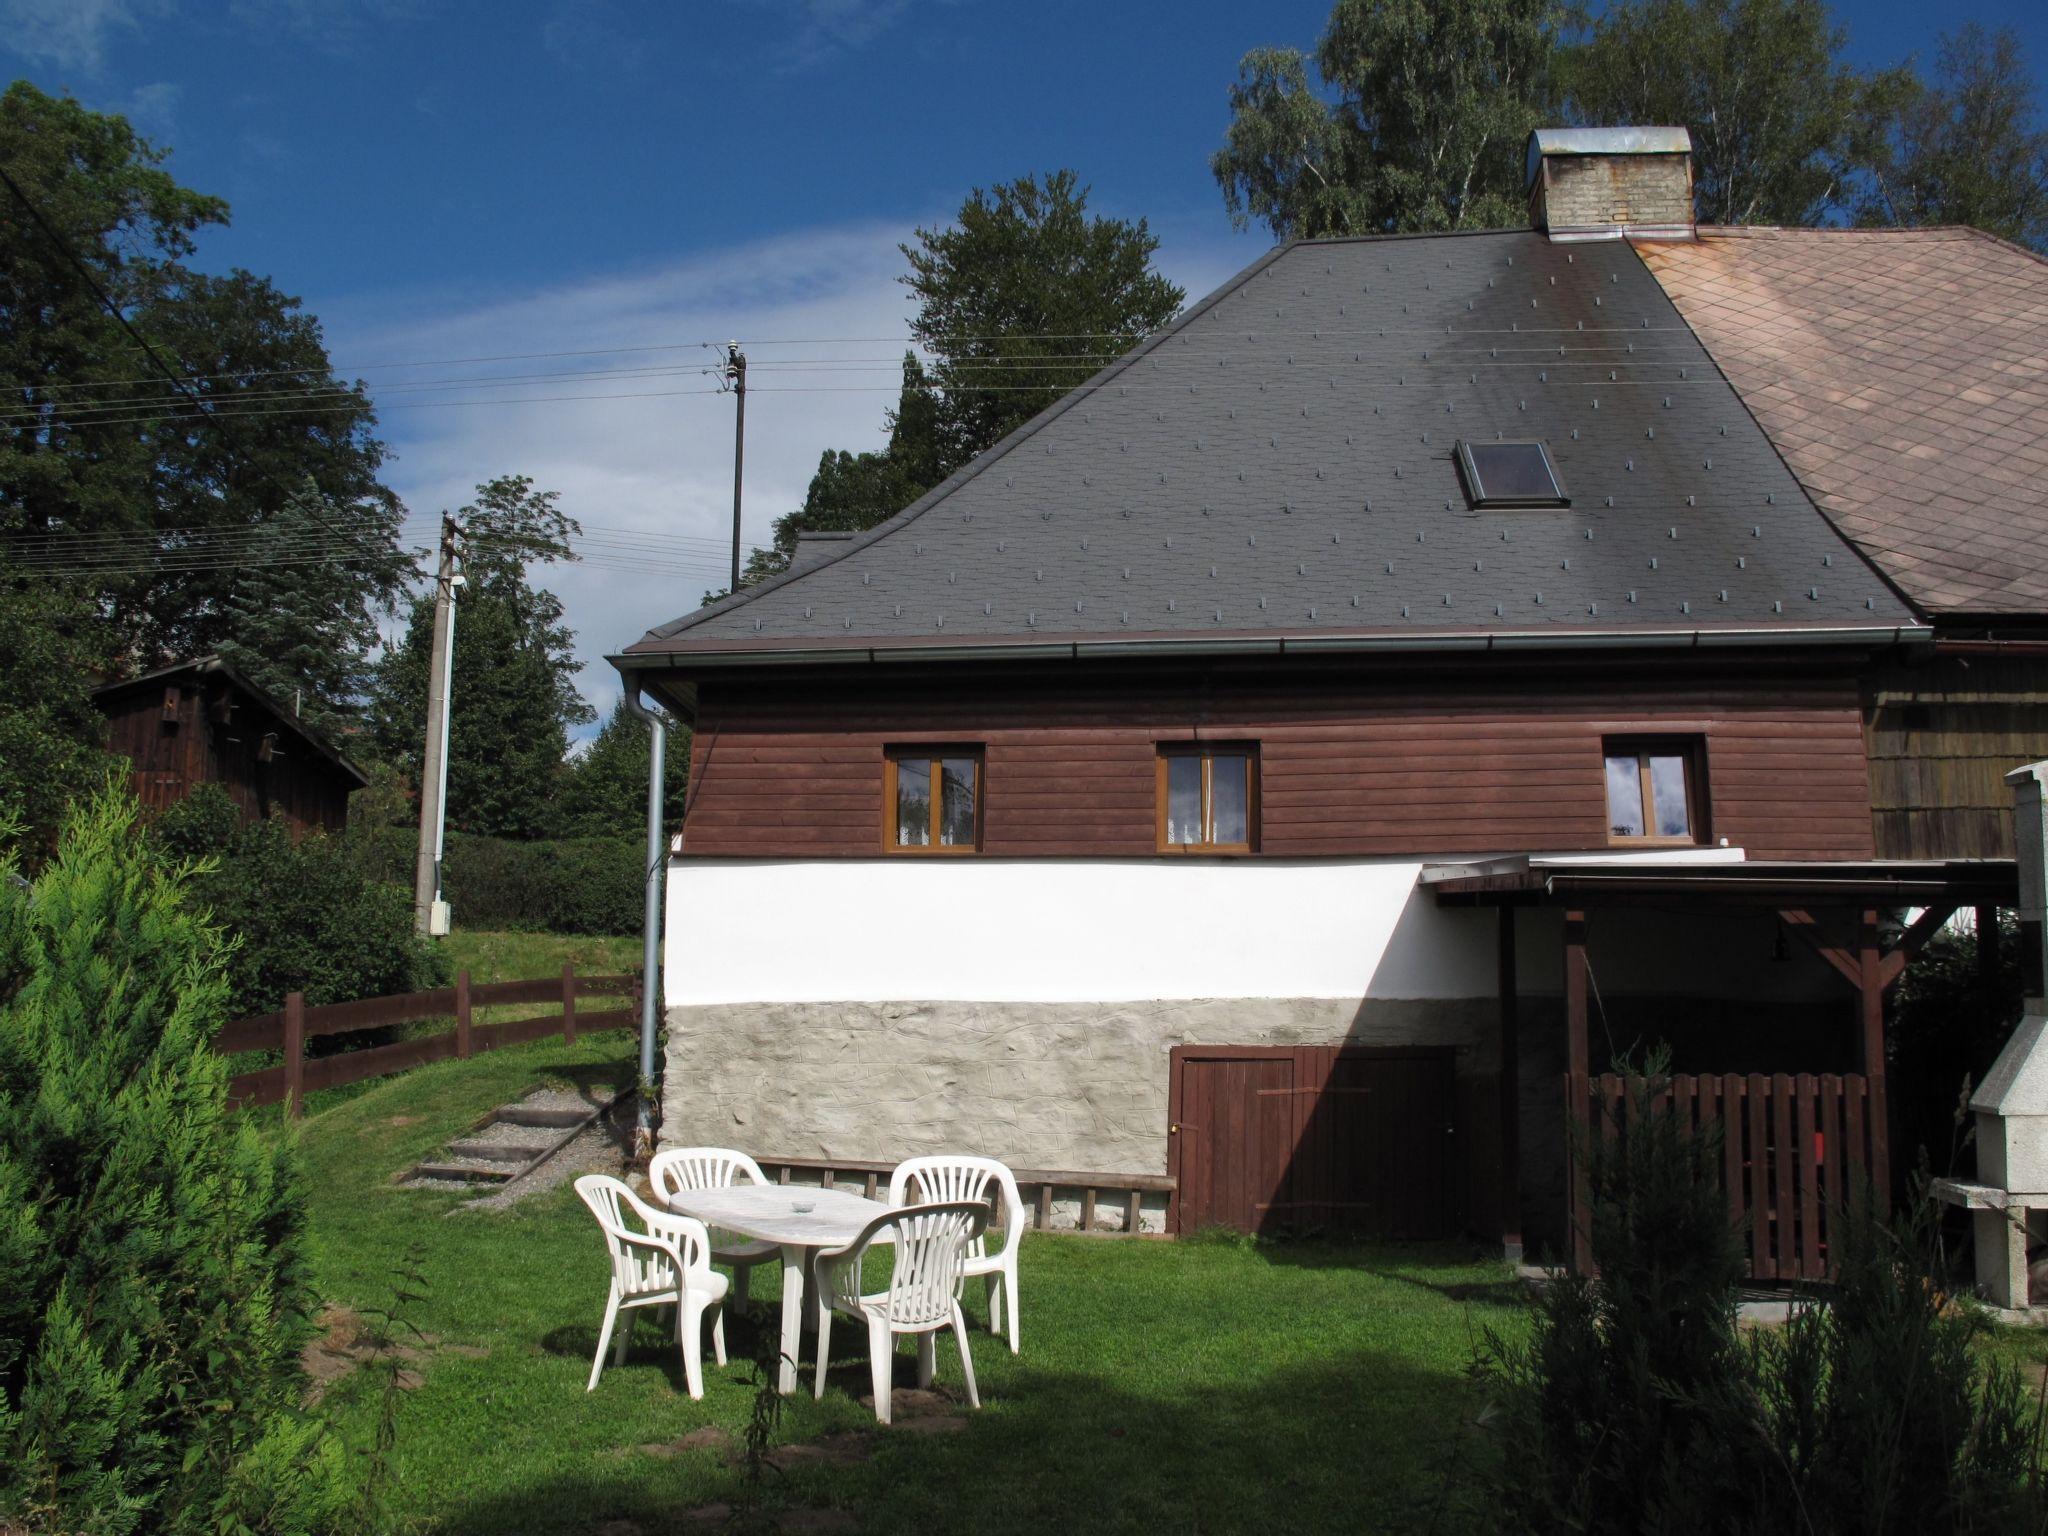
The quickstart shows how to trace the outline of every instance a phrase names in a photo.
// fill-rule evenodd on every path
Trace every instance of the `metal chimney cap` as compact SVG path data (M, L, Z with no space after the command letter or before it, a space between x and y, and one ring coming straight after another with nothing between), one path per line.
M1543 158L1552 155L1614 155L1691 154L1692 146L1688 130L1682 126L1620 127L1592 128L1539 128L1530 133L1524 184L1533 184Z

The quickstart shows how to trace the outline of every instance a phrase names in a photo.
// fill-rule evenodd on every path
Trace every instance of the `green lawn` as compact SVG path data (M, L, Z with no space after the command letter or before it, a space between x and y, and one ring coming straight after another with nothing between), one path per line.
M1022 1258L1023 1356L978 1331L972 1336L984 1405L961 1432L936 1436L902 1428L870 1436L844 1465L796 1465L770 1479L777 1502L849 1511L865 1531L1354 1531L1419 1527L1459 1466L1465 1366L1481 1326L1520 1327L1517 1289L1503 1267L1458 1250L1405 1247L1137 1241L1029 1235ZM594 1224L566 1186L502 1213L455 1211L459 1196L395 1189L387 1180L478 1114L551 1079L629 1079L634 1037L615 1031L566 1046L554 1041L426 1067L308 1116L302 1138L311 1180L313 1272L324 1299L360 1309L389 1302L391 1269L414 1244L431 1295L409 1310L440 1347L421 1363L424 1384L401 1398L396 1455L397 1503L447 1536L508 1532L654 1533L691 1508L737 1496L740 1477L719 1451L643 1452L710 1424L738 1433L752 1404L744 1365L708 1369L704 1403L683 1395L676 1356L646 1319L624 1368L608 1369L595 1394L583 1390L605 1292L606 1264ZM807 1443L839 1430L872 1431L858 1342L844 1357L824 1402L792 1398L777 1439ZM337 1386L328 1401L349 1439L368 1436L375 1401L362 1372ZM938 1379L958 1385L957 1357L942 1344ZM898 1386L913 1380L908 1343L899 1359Z
M470 970L473 983L558 977L564 964L573 963L579 972L600 975L637 973L642 959L642 946L639 937L563 935L539 932L457 930L440 943L444 946L452 971Z

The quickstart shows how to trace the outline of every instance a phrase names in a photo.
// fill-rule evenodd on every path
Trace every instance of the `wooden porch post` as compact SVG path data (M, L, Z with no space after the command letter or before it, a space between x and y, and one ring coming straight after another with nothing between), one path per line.
M1575 1141L1592 1133L1588 1113L1590 1058L1587 1010L1586 919L1584 911L1568 910L1564 917L1564 990L1570 1091L1566 1108L1570 1137ZM1590 1190L1585 1170L1575 1157L1576 1145L1568 1142L1568 1156L1573 1164L1571 1186L1571 1225L1575 1272L1583 1274L1592 1271Z
M1501 1144L1499 1168L1499 1187L1501 1239L1505 1257L1518 1263L1523 1253L1520 1196L1519 1135L1519 1032L1514 907L1503 904L1498 910L1498 987L1500 1011L1500 1036L1499 1107Z
M1885 986L1878 928L1879 913L1868 907L1861 912L1858 930L1858 956L1861 979L1860 996L1861 1065L1867 1082L1872 1181L1880 1208L1889 1211L1889 1129L1884 1046L1884 1008Z

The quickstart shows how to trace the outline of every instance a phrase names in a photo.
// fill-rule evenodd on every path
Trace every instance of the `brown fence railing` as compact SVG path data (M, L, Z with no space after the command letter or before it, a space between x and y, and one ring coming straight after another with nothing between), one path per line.
M1667 1079L1652 1102L1660 1110L1668 1108L1684 1132L1701 1135L1717 1125L1723 1135L1718 1176L1731 1222L1744 1240L1752 1279L1825 1279L1834 1265L1829 1226L1834 1213L1873 1178L1884 1108L1881 1088L1874 1100L1865 1076L1854 1074L1703 1075L1677 1074ZM1643 1079L1607 1074L1588 1078L1566 1074L1563 1085L1573 1134L1566 1150L1572 1165L1568 1182L1575 1268L1590 1273L1589 1198L1575 1152L1583 1136L1614 1144L1640 1116Z
M307 1093L393 1073L446 1058L466 1058L483 1051L560 1034L572 1043L579 1034L637 1025L639 977L632 975L581 976L565 965L561 977L472 985L467 971L459 972L454 985L427 991L307 1007L302 993L288 994L283 1010L230 1022L215 1039L215 1049L223 1055L277 1049L284 1059L276 1065L238 1075L229 1080L231 1104L237 1107L287 1103L289 1114L300 1114ZM452 1017L452 1030L365 1049L308 1058L304 1045L312 1038ZM480 1007L552 1003L558 1011L500 1022L476 1024L473 1012ZM587 1012L579 1006L585 998L628 998L627 1007Z

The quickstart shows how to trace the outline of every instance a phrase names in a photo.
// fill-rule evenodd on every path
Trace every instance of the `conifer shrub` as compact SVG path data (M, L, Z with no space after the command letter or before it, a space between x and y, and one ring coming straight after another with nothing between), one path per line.
M303 1255L304 1200L295 1148L227 1112L225 1064L209 1043L231 1010L220 936L193 910L186 868L166 862L127 795L112 787L77 804L64 823L55 853L26 890L13 880L13 854L0 859L0 1519L31 1531L94 1533L299 1530L317 1518L319 1469L333 1460L318 1432L297 1414L309 1298Z
M1821 1536L2048 1530L2048 1503L2040 1479L2044 1409L2011 1367L1985 1362L1973 1347L1984 1326L1980 1313L1956 1300L1941 1278L1937 1212L1919 1175L1901 1217L1889 1222L1866 1199L1829 1212L1835 1280L1800 1297L1784 1328L1738 1332L1736 1300L1747 1266L1715 1175L1722 1155L1718 1129L1687 1135L1656 1097L1666 1063L1654 1059L1635 1082L1630 1116L1614 1137L1587 1138L1578 1149L1590 1187L1592 1277L1563 1276L1544 1288L1525 1340L1487 1333L1475 1365L1492 1400L1482 1419L1493 1431L1484 1498L1488 1528L1531 1532L1810 1533Z

